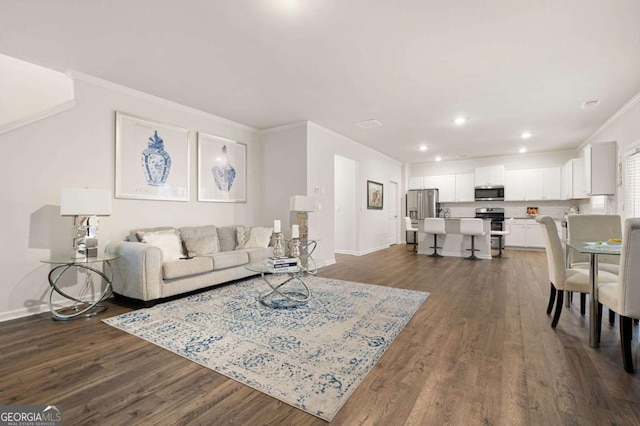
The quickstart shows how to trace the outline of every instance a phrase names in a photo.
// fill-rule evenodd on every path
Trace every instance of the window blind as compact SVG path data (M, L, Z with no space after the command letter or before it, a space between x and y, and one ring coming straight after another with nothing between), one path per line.
M626 217L640 217L640 151L627 157L626 162L626 209Z

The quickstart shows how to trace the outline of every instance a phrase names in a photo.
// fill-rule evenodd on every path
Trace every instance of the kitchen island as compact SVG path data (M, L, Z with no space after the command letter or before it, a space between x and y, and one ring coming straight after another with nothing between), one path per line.
M468 257L471 252L467 250L471 245L471 237L460 233L460 218L447 218L445 221L445 227L446 235L438 235L438 246L443 248L438 250L438 253L444 256L457 257ZM486 234L475 238L475 248L480 250L475 252L477 257L483 259L491 259L491 219L484 219L483 230ZM417 235L418 247L418 254L423 254L428 255L433 253L433 235L424 233L424 220L417 220L417 226L419 230Z

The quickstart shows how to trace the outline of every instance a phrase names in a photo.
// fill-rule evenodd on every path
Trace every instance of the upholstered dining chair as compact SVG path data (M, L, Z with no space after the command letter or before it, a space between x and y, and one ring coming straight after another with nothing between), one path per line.
M632 319L640 319L640 218L631 218L625 220L620 259L620 270L617 282L598 284L598 300L599 306L603 305L614 311L620 315L620 337L623 365L626 372L633 373L634 369L631 350L632 336Z
M567 218L567 238L586 241L606 241L612 238L618 239L622 238L622 221L620 215L569 215ZM589 256L567 248L567 267L578 269L589 269ZM598 270L618 274L619 268L620 256L602 255L598 255ZM611 309L609 312L609 323L613 325L615 321L615 315ZM585 309L585 297L581 294L581 311L584 316ZM568 297L566 304L570 303L571 296Z
M589 271L585 269L573 269L565 267L565 261L562 246L555 222L550 216L543 216L536 217L536 220L541 226L545 243L545 247L547 259L550 284L550 295L547 310L547 314L551 314L554 304L556 305L551 327L556 328L558 322L561 314L565 291L582 293L587 294L591 294L591 288L589 280ZM602 271L598 276L598 283L613 282L617 282L617 275ZM597 313L589 313L592 315L597 315Z
M413 225L410 217L405 217L405 229L406 233L411 232L415 233L414 234L414 244L413 251L417 251L417 236L418 228L414 227Z

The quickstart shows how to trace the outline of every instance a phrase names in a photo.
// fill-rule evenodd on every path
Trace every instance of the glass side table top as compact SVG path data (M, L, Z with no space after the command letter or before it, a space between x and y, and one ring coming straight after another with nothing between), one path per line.
M617 242L615 243L603 241L595 241L573 240L566 240L566 244L573 249L581 253L592 254L599 254L620 255L621 251L621 243Z
M104 262L113 260L118 258L120 255L101 254L96 257L84 258L86 257L78 258L74 258L69 255L63 254L57 254L39 260L43 263L56 264L85 264L97 262Z

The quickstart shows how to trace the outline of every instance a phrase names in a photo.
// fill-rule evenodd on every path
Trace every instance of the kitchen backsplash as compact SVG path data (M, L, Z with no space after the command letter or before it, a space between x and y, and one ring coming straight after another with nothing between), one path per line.
M565 201L511 202L497 202L482 202L460 203L441 203L441 208L448 208L451 213L451 217L474 217L476 208L487 207L501 207L505 209L505 218L522 218L527 217L527 207L539 207L539 215L548 215L557 218L561 218L568 213L571 206L577 205L577 203Z

